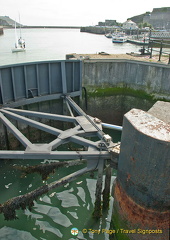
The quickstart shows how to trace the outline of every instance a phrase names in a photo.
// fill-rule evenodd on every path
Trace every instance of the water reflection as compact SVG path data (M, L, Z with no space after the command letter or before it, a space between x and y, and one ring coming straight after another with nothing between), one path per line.
M69 183L50 192L46 195L42 196L36 203L35 201L32 211L27 210L23 211L18 209L17 214L19 219L12 221L4 221L4 217L1 213L0 218L0 233L1 239L19 240L26 239L34 240L35 239L47 240L60 239L96 239L96 233L93 233L90 229L96 230L97 229L109 229L111 217L113 199L112 198L109 211L103 214L102 218L98 221L92 218L93 206L94 208L96 181L96 177L92 178L87 174L79 178L74 182ZM12 160L10 161L0 163L1 171L2 172L7 174L1 176L1 184L0 188L1 192L0 201L2 203L11 197L26 193L34 189L43 184L41 178L36 174L31 174L24 178L20 178L21 174L19 170L12 167L24 162L17 160ZM50 176L46 183L52 182L72 172L82 168L82 166L65 168ZM102 233L97 236L97 239L109 239L109 234ZM79 230L79 234L73 237L71 234L71 230L74 226ZM39 163L34 163L32 159L29 163L34 165ZM116 173L114 172L112 179L113 182ZM83 229L87 229L87 232L83 233ZM27 160L23 164L28 165Z

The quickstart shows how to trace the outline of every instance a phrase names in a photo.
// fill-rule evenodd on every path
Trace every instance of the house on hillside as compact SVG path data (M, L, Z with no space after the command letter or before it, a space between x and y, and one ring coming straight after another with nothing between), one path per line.
M124 22L122 27L124 28L122 29L129 30L136 30L138 27L136 23L130 20L126 20L128 21Z

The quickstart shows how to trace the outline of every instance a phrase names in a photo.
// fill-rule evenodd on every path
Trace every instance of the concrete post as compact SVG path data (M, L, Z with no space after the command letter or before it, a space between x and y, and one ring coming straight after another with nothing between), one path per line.
M115 198L113 218L114 224L118 230L118 239L131 239L138 240L149 239L160 240L168 239L169 220L170 214L169 210L170 202L170 125L150 114L141 110L133 109L124 115L123 128L120 153L118 164L118 172L114 195ZM168 110L164 112L170 112L170 104L166 104Z

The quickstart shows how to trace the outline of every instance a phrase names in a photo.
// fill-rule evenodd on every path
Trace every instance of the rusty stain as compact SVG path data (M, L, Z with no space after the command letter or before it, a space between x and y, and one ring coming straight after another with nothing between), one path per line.
M127 182L130 180L131 176L128 172L127 177Z
M114 196L115 200L118 204L118 209L120 216L124 219L128 220L131 226L132 225L137 225L150 228L163 229L169 229L170 217L170 212L168 211L161 212L150 209L145 208L134 202L132 198L129 197L117 181L115 188L115 191ZM127 180L128 180L130 176L129 174Z
M132 157L130 157L131 161L135 162L137 161L133 158L135 157L130 156Z

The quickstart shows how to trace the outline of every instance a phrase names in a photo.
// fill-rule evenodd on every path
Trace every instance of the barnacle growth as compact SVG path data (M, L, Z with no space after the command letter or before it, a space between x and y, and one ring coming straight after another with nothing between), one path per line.
M86 163L86 160L75 160L73 161L55 162L47 164L43 164L32 166L13 166L16 168L22 171L22 177L24 177L28 174L35 173L39 173L41 175L42 179L43 180L47 180L47 179L50 174L54 174L56 170L57 169L61 167L67 166L65 167L67 167L79 165Z
M3 213L4 215L5 220L12 220L17 219L16 210L23 209L21 210L25 210L27 207L31 212L31 210L34 205L34 200L35 202L38 198L39 197L45 194L51 190L60 186L62 186L76 179L80 176L84 174L96 170L92 168L90 169L89 169L85 167L85 168L82 169L58 180L53 182L49 184L44 185L26 194L15 197L8 200L4 203L2 204L0 204L0 214ZM73 166L86 162L83 160L77 160L73 161L67 161L67 166ZM33 171L35 170L33 167Z

